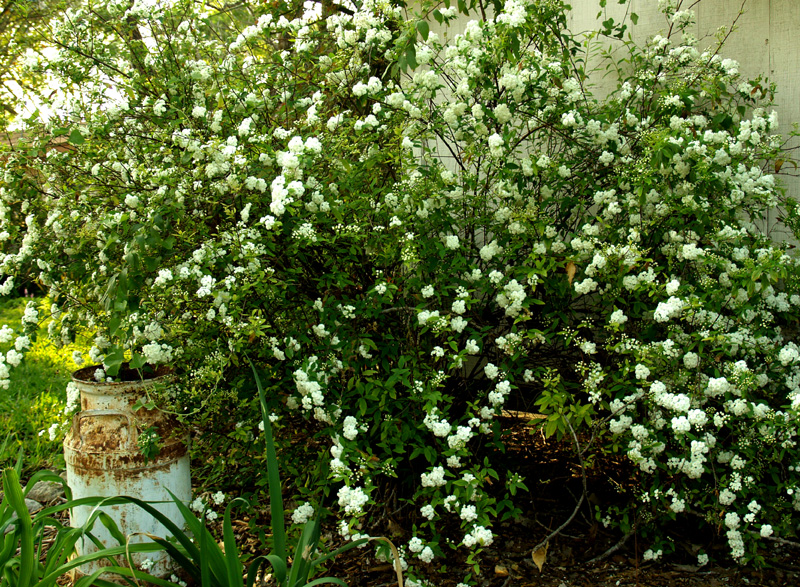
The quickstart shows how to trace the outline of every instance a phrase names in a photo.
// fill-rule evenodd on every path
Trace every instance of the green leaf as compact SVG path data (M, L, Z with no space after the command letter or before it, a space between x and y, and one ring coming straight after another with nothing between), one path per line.
M411 44L407 49L405 55L406 61L409 67L413 70L418 67L418 63L416 60L416 50L414 44Z
M85 139L81 133L78 129L73 129L69 136L68 141L71 144L76 145L80 145L85 143Z
M433 12L433 16L436 21L441 25L443 24L444 17L438 9L434 9Z
M638 24L638 20L639 18L638 14L634 13L631 13L630 17L633 24L636 25Z
M248 504L243 498L236 498L228 504L224 513L223 532L223 536L225 548L225 555L227 571L227 583L228 587L243 587L242 565L239 559L238 549L235 537L232 529L231 516L231 509L238 501Z
M125 545L127 541L125 536L119 529L116 523L106 512L100 511L99 514L99 519L105 528L109 530L109 532L114 539L117 540L120 545Z
M286 560L287 556L286 543L286 534L284 522L284 512L278 464L267 403L265 394L256 368L248 357L257 386L261 409L267 448L267 473L269 485L270 510L273 535L273 551L281 560Z
M146 361L145 357L139 353L133 353L131 360L129 364L131 368L135 369L139 369L145 365Z
M37 563L34 553L34 541L31 518L26 506L17 472L11 468L6 468L3 473L3 487L5 495L5 499L18 516L18 523L20 534L20 547L19 572L17 586L22 587L28 587L32 582Z
M110 336L113 336L117 331L120 325L122 317L120 313L113 313L110 318L108 324L108 331Z
M124 349L118 345L114 345L105 357L103 363L107 374L112 377L118 373L121 366L124 361Z
M428 22L424 20L421 20L416 23L416 28L424 41L427 41L429 34L429 26Z

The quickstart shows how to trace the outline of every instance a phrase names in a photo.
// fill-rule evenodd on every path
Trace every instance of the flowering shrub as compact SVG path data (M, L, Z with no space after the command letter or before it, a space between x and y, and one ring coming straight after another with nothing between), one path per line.
M620 445L641 471L635 528L643 530L693 512L726 533L732 558L750 560L762 538L793 535L800 507L797 423L800 395L798 260L790 246L767 237L769 213L781 209L780 228L796 235L798 213L769 172L785 160L769 103L772 88L740 78L735 62L701 49L686 31L692 15L663 2L670 33L628 48L617 90L603 100L592 95L561 1L507 1L501 10L468 23L463 34L445 34L456 8L425 3L418 14L378 0L352 10L331 8L280 15L259 4L238 34L235 16L178 0L155 4L91 3L68 15L57 32L58 56L41 65L74 91L37 145L10 155L4 169L1 271L8 275L27 275L50 288L53 338L68 342L79 323L98 329L89 359L101 365L97 377L113 377L125 359L137 367L168 362L186 375L175 405L222 413L245 356L271 373L271 410L303 414L327 441L344 537L359 538L358 521L387 476L410 476L419 510L405 554L407 562L429 564L452 548L467 550L470 564L493 541L492 520L514 514L510 501L487 488L496 479L512 494L525 486L520 476L480 458L477 446L501 441L497 416L507 403L537 398L549 435L592 426L607 448ZM460 540L446 543L438 533L445 519L461 524ZM53 136L67 137L70 149L45 149ZM670 547L656 537L650 555ZM31 313L20 335L40 319Z

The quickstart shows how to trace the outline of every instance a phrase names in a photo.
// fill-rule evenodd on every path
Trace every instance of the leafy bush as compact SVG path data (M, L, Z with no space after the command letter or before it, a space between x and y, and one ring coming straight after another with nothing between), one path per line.
M796 238L799 214L772 175L786 159L764 82L740 78L735 62L699 48L687 31L692 15L663 2L670 32L639 47L627 42L617 89L604 99L592 95L575 40L566 30L566 6L557 0L479 5L481 19L469 22L463 34L444 35L456 8L424 3L419 14L381 1L363 3L354 13L336 6L284 14L257 5L241 32L228 37L236 17L178 0L155 6L87 3L58 28L59 55L42 65L74 92L34 147L9 155L2 192L6 236L0 270L41 280L54 302L52 336L67 343L81 323L98 331L90 359L101 364L97 378L112 376L127 357L137 366L168 361L185 374L185 385L164 399L183 409L225 414L246 354L268 372L269 409L275 414L301 413L330 445L329 473L337 483L342 535L360 539L356 527L380 484L394 476L410 481L407 495L421 507L404 556L424 564L464 547L470 564L493 539L491 521L514 513L512 502L487 490L499 481L511 496L525 484L514 470L497 471L476 447L501 441L497 416L506 404L537 400L551 435L591 427L605 449L621 446L642 472L634 515L605 518L610 524L633 519L636 530L653 533L663 521L693 513L724 530L734 559L749 561L764 538L794 535L800 503L796 417L800 406L800 350L797 346L798 258L790 246L767 238L771 212L781 210L778 227ZM462 535L448 544L438 533L447 520L460 524ZM649 558L670 547L655 536ZM30 308L23 320L32 326L40 317Z

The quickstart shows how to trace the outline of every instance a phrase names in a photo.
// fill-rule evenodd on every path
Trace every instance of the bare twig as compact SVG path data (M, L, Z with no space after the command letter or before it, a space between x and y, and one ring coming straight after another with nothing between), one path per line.
M582 485L583 491L572 513L566 521L532 549L533 553L537 551L550 541L554 537L570 524L577 514L580 509L587 494L587 481L584 461L577 436L572 425L567 418L563 418L570 430L575 446L575 451L580 461L582 480Z
M769 541L775 542L779 544L790 546L797 548L800 548L800 543L793 541L774 536L770 536L768 537L762 537ZM750 534L761 537L760 532L751 531Z
M616 552L621 549L631 536L632 536L636 533L634 531L630 531L621 538L618 542L603 553L592 559L585 564L591 564L602 561L612 554Z

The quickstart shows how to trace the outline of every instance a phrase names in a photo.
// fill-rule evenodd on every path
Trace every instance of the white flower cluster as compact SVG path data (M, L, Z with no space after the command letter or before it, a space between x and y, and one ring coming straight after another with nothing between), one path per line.
M445 471L443 467L439 466L440 467L435 467L428 473L422 473L421 478L421 485L424 487L440 487L446 485L445 476Z
M309 502L305 502L298 506L292 513L292 522L299 525L304 524L313 518L315 511L313 506Z
M352 488L347 486L342 486L338 492L338 505L343 509L346 514L356 514L361 512L365 504L369 501L369 497L361 487Z

